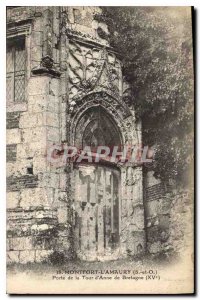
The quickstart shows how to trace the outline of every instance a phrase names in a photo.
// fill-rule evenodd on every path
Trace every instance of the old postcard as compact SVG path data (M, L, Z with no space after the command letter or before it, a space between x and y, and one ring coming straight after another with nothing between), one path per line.
M105 7L39 6L8 6L6 10L7 16L6 76L7 84L7 281L7 293L12 294L194 294L194 185L193 167L194 113L194 89L192 15L191 7Z

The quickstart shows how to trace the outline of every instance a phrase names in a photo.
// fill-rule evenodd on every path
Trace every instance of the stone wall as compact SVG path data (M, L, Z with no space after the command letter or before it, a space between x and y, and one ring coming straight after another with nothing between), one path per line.
M18 35L25 35L27 66L25 100L21 103L7 103L7 198L8 262L38 262L48 259L49 255L56 251L63 252L67 258L73 257L73 195L75 187L73 185L73 164L55 165L48 160L48 152L53 144L74 143L75 131L80 116L92 106L101 105L111 116L120 130L124 144L141 144L141 125L135 120L134 108L128 107L124 99L128 88L122 77L121 62L107 41L107 26L95 20L94 15L100 12L99 8L93 7L15 7L7 9L7 22L8 38ZM121 198L122 206L120 222L121 254L125 255L129 254L133 255L144 253L146 248L145 238L142 178L142 168L137 166L131 167L125 166L120 169L122 192Z
M193 206L194 201L193 196L194 195L193 190L181 189L178 191L173 191L171 195L171 206L169 224L169 238L166 245L165 250L166 251L172 250L177 254L181 256L182 259L186 258L189 254L189 259L193 260L194 242L194 217L193 213L194 209L194 204Z
M145 180L144 184L145 202L145 214L146 218L145 219L147 242L147 251L152 254L158 254L162 252L169 237L169 226L170 210L171 200L168 194L164 184L158 179L153 176L153 171L148 170L145 174L144 180Z
M44 47L46 39L44 30L47 22L45 17L47 8L41 7L17 7L15 8L8 8L8 38L12 38L13 35L25 35L26 39L27 68L26 89L26 97L24 103L7 103L7 202L8 258L8 262L20 262L22 263L45 260L55 248L59 239L57 231L58 220L57 205L55 199L58 199L60 184L60 173L56 169L52 168L47 159L48 144L55 142L60 142L59 127L59 102L58 93L59 89L58 84L60 80L48 73L37 76L32 73L32 69L39 67L43 57L48 54L47 49Z
M135 168L129 167L122 172L122 175L124 182L122 185L122 231L121 235L122 251L128 252L129 255L140 255L146 252L146 241L145 232L143 195L142 182L141 180L142 176L142 168Z
M23 208L9 208L7 214L7 219L8 223L7 228L7 262L9 263L18 262L22 263L33 262L40 262L45 261L48 256L52 253L55 247L56 243L55 239L56 237L56 232L54 232L57 224L57 212L51 209L37 206L33 207L30 206L26 208L23 205ZM16 201L16 199L19 199L19 194L15 193L16 194L9 194L8 198L12 198L12 201Z
M172 185L170 186L163 183L153 176L153 171L148 171L145 175L145 183L144 187L145 195L145 221L147 240L147 251L152 254L155 255L163 254L168 255L171 253L177 253L182 259L186 252L191 254L191 250L193 247L193 218L192 214L193 210L193 199L192 192L188 192L187 188L182 189Z

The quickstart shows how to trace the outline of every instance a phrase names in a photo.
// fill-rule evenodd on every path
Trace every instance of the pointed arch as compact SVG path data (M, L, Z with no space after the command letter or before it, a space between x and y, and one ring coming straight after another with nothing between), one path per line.
M118 146L122 145L122 137L120 131L112 117L109 114L101 105L93 106L89 108L82 114L77 123L75 130L75 136L74 145L82 149L86 146L91 146L89 147L95 148L98 146L107 146L111 148L114 146Z
M125 104L120 102L116 99L104 92L99 93L92 93L82 98L81 100L77 101L73 108L71 116L70 129L70 138L71 144L75 144L76 134L76 129L80 120L84 114L86 114L89 109L100 107L107 117L108 116L112 124L113 121L114 127L120 134L121 144L125 144L128 134L126 123L127 118L132 114ZM90 122L86 116L84 126L86 127Z

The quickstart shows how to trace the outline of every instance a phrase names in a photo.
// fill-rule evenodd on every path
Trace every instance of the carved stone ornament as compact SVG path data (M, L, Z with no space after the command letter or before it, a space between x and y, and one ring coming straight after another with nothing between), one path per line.
M114 53L110 52L105 48L101 48L94 47L87 45L81 45L76 41L70 39L69 50L69 62L68 66L69 70L69 97L75 101L79 98L82 98L86 95L91 92L96 92L100 89L109 92L114 98L120 99L122 91L121 92L122 81L121 70L121 66L119 61L116 57Z
M52 58L49 56L47 55L42 58L39 66L32 69L32 74L37 75L41 75L48 74L53 76L54 77L60 77L61 73L57 70L54 67L53 69L54 62Z

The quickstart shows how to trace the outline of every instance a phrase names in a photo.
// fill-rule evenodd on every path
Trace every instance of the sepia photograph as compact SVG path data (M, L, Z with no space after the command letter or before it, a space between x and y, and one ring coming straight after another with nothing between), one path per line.
M194 294L194 217L194 53L195 9L190 6L53 6L7 6L6 13L6 235L7 294L131 294L135 295L154 294Z

